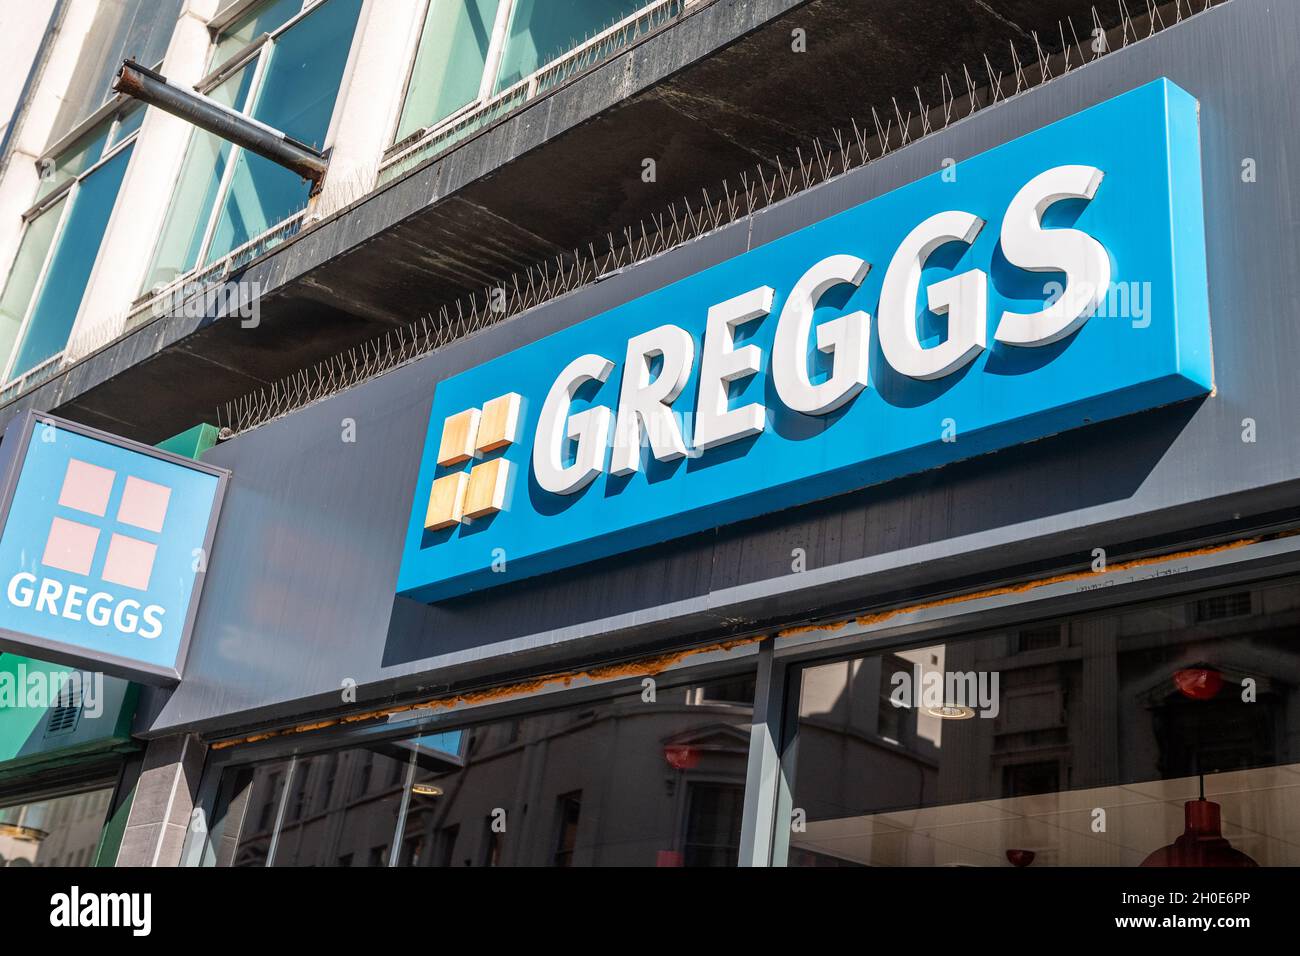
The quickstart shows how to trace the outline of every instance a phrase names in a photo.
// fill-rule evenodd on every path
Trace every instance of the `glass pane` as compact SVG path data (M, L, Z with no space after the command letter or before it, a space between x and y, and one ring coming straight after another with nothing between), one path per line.
M387 866L409 768L409 751L392 744L317 755L299 760L293 778L274 860L274 866L330 866L375 867Z
M216 816L210 832L218 866L254 867L265 866L271 843L285 782L289 769L289 760L238 768L223 775Z
M239 17L221 33L209 62L209 68L213 69L223 64L254 39L263 34L271 32L289 20L302 9L303 0L264 0Z
M88 866L94 864L103 825L109 809L114 788L106 788L39 802L7 806L0 810L0 867L51 866Z
M301 758L289 787L274 865L349 866L387 865L403 796L408 802L395 856L401 866L646 866L733 865L737 864L753 699L741 699L750 679L725 685L732 690L725 701L705 694L700 685L659 687L650 701L639 690L607 699L462 729L420 735ZM218 866L253 857L249 843L268 844L278 806L271 787L250 782L267 769L238 768L224 773L216 823L210 834Z
M38 200L51 193L63 184L79 175L97 162L104 150L111 128L111 120L98 125L54 158L52 163L41 171L41 177L37 195Z
M301 142L320 148L326 135L345 68L362 0L327 0L275 41L251 115ZM310 185L296 174L268 160L241 149L205 263L214 261L305 207Z
M195 266L232 148L229 142L213 134L196 129L192 134L166 219L142 290L148 290L169 283ZM249 64L214 89L209 96L221 104L238 109L243 107L254 74L254 64Z
M561 5L550 0L518 0L511 21L495 89L499 92L535 72L540 68L646 5L647 0L569 0Z
M145 115L145 106L141 104L131 108L124 113L116 129L113 133L112 140L106 146L110 146L123 141L140 129Z
M74 322L128 163L134 147L128 146L81 180L56 246L49 268L18 351L10 377L24 373L62 350L66 344Z
M431 126L477 98L500 0L431 0L397 134L398 141L420 127Z
M1300 662L1291 635L1300 607L1300 582L1292 580L1064 620L1057 625L983 634L920 648L887 651L807 668L801 673L794 803L808 822L791 834L789 862L795 865L855 866L1294 866L1300 863L1300 738L1289 730L1300 710Z
M7 363L28 307L67 198L63 197L29 223L23 236L0 301L0 369Z
M720 701L704 696L699 686L659 687L653 702L636 692L602 701L465 729L458 739L416 737L405 744L415 749L417 764L398 860L402 866L734 866L737 862L753 695ZM734 686L752 688L752 679Z

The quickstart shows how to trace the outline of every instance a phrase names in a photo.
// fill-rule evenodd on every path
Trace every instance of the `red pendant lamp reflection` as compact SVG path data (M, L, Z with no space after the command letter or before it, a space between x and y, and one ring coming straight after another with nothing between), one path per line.
M675 769L680 770L694 769L698 765L700 754L696 748L683 744L671 744L665 746L663 750L666 762Z
M1254 867L1258 865L1250 856L1232 847L1221 831L1221 805L1205 799L1203 773L1200 777L1200 795L1198 799L1187 801L1184 806L1185 822L1184 832L1172 843L1153 852L1141 863L1142 867L1222 867L1227 868ZM1208 701L1216 697L1223 687L1223 676L1217 668L1202 665L1178 670L1173 674L1173 683L1183 696L1194 701Z
M1233 847L1221 834L1221 808L1218 803L1206 800L1203 795L1199 799L1187 801L1185 805L1185 830L1174 842L1153 852L1141 863L1142 867L1255 867L1259 865L1249 856Z
M1176 687L1187 698L1199 701L1212 699L1217 696L1223 685L1222 673L1211 667L1201 666L1181 669L1175 672L1173 679Z

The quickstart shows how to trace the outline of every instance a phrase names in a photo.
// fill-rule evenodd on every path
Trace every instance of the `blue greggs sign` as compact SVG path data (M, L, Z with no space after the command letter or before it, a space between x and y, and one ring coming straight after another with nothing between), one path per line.
M816 223L441 382L436 390L398 584L399 593L428 602L568 566L859 488L1084 425L1210 393L1212 378L1197 102L1168 80L1161 79Z
M0 492L0 647L49 661L87 667L146 682L169 683L179 680L228 472L65 421L30 413L7 428L0 452L5 464Z

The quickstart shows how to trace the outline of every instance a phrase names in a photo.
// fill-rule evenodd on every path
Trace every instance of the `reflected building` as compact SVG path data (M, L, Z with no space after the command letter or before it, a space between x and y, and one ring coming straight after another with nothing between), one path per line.
M585 865L666 866L736 865L738 856L754 684L744 679L656 690L652 701L638 694L445 732L431 733L233 770L223 779L222 811L213 833L218 865L255 866L562 866Z
M791 862L890 865L1138 865L1188 827L1187 803L1204 799L1221 807L1222 835L1237 849L1264 866L1300 864L1295 832L1300 825L1300 717L1300 651L1292 639L1300 619L1300 589L1290 582L1101 614L1008 632L991 633L902 653L883 653L807 668L802 681L795 803L809 814L807 832L793 834ZM897 707L889 700L898 676L929 668L955 675L997 675L998 699L991 712L937 717L924 706Z

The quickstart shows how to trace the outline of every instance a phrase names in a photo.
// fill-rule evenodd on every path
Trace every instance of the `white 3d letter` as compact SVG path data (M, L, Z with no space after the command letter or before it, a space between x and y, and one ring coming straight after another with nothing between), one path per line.
M846 403L868 384L868 337L870 317L865 311L858 311L821 323L816 330L817 350L834 356L833 372L824 382L814 385L809 378L807 348L816 305L824 293L843 282L858 286L869 272L870 264L852 255L833 255L815 264L796 283L779 317L773 350L773 372L776 391L786 406L801 413L815 415L830 412Z
M1010 202L1002 224L1001 245L1007 261L1023 269L1040 272L1065 272L1065 289L1055 301L1041 311L1027 314L1004 310L995 333L996 341L1018 346L1043 346L1063 339L1080 327L1091 315L1106 293L1110 282L1110 261L1106 250L1096 239L1075 228L1042 229L1041 218L1050 206L1063 199L1092 199L1105 173L1097 168L1083 165L1066 165L1047 170L1030 180Z
M665 325L629 339L620 393L613 452L610 470L613 475L626 475L639 471L641 436L644 427L652 452L659 461L669 461L685 457L687 450L670 406L684 388L694 362L694 339L685 330L673 325ZM650 382L651 362L654 357L662 357L662 367L654 381Z
M576 359L563 370L551 388L540 413L533 451L533 466L538 485L548 492L564 495L578 492L604 470L612 414L606 406L594 406L570 417L569 408L576 392L589 381L605 381L613 367L612 361L593 354L587 354ZM570 466L564 464L570 439L577 442L575 461Z
M733 349L733 337L737 327L770 313L775 291L770 287L763 286L713 306L708 310L706 330L702 351L700 381L693 444L700 451L762 432L765 426L766 412L763 404L753 403L733 409L729 408L728 383L754 375L760 367L761 350L755 344Z
M884 357L897 372L912 378L928 380L943 377L968 363L985 348L987 317L987 274L976 268L935 283L928 288L928 309L938 314L948 314L947 338L941 344L925 349L918 338L916 307L923 267L930 254L952 240L972 244L985 223L979 217L960 211L946 211L926 219L903 240L890 263L884 279L877 319L877 331Z

